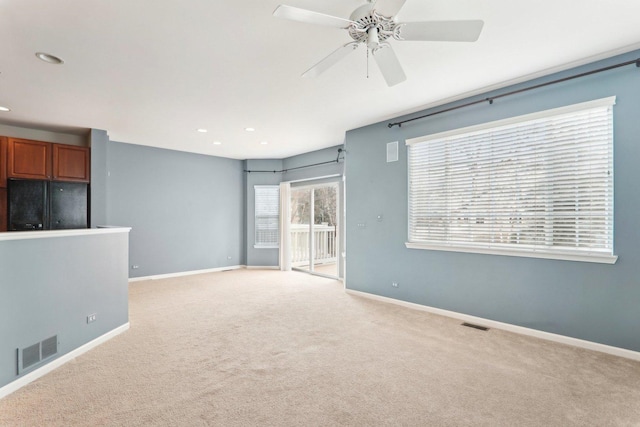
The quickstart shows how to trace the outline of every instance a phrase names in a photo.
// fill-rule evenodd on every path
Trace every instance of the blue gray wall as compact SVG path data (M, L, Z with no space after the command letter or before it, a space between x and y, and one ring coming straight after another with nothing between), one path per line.
M346 287L351 289L605 344L639 351L640 299L640 230L638 226L640 163L640 70L633 66L618 69L498 100L492 106L487 103L443 114L389 129L385 122L349 131L346 136L347 258ZM407 239L407 161L405 139L605 97L618 96L614 111L615 153L615 253L620 257L615 265L406 249L404 244ZM556 75L497 91L493 94L636 58L640 52L634 52ZM400 161L386 164L386 143L400 140ZM413 117L430 112L426 110L400 119ZM399 282L399 288L392 287L391 282Z
M95 227L99 225L107 225L107 190L108 158L109 138L106 131L93 129L90 132L91 162L90 209L90 226Z
M279 172L286 168L292 168L337 159L338 146L281 160L251 160L241 161L110 141L105 131L93 130L91 134L92 154L92 225L118 225L132 227L130 242L130 278L240 265L259 267L275 267L279 265L278 249L254 248L254 185L278 185L282 180L303 179L342 173L343 163L335 163L283 173ZM244 169L278 171L266 173L245 173Z
M18 379L16 372L16 351L56 335L59 341L57 358L127 323L128 319L128 232L68 237L0 241L0 271L3 275L0 284L0 387ZM86 315L97 313L97 320L89 325L86 320Z
M289 170L281 176L283 181L289 181L304 180L333 175L342 175L344 171L344 154L340 153L340 162L334 162L338 157L338 149L342 149L342 146L336 146L287 158L283 160L283 169ZM294 169L300 167L325 162L331 162L329 163L308 168Z
M338 152L338 149L343 149L344 147L340 145L284 159L283 163L284 169L290 170L283 174L282 181L303 181L291 185L304 185L325 182L338 182L338 206L339 210L338 215L338 239L341 250L338 255L338 273L339 277L344 277L345 265L345 261L343 256L345 243L344 198L344 183L343 179L344 171L344 163L345 155L344 151ZM294 169L302 166L325 162L331 162L326 164L315 166L310 168ZM322 177L330 177L320 180L314 180ZM329 176L340 175L337 177L331 177ZM314 181L306 181L310 179Z
M255 248L255 185L279 185L281 181L281 173L277 172L257 172L260 171L282 171L282 160L247 160L245 163L245 170L254 172L246 173L245 179L246 211L246 231L245 235L246 255L246 265L250 267L275 267L279 265L279 249L275 248Z
M130 268L130 278L241 265L245 264L243 249L244 224L243 175L243 165L242 161L110 141L108 145L107 156L106 198L107 224L132 227L130 239L130 267L137 265L137 269Z
M255 220L254 216L255 204L255 198L254 185L279 185L281 182L312 179L332 175L342 175L343 167L342 156L340 162L332 162L337 159L338 151L342 146L336 146L279 160L245 160L245 169L255 172L247 173L245 179L246 201L246 233L245 237L247 266L254 267L277 267L279 263L279 248L254 248L255 238ZM261 172L255 171L280 171L326 162L331 161L329 164L302 168L283 173ZM334 181L339 179L333 177Z
M30 139L40 141L44 141L52 143L85 146L89 145L90 136L85 132L78 129L78 133L65 133L56 131L52 131L16 126L7 125L0 123L0 135L12 137Z

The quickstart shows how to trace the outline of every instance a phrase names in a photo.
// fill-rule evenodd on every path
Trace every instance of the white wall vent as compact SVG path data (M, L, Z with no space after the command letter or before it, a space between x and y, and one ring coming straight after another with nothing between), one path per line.
M387 143L386 149L387 155L387 162L393 162L398 161L398 141L394 141L394 142Z

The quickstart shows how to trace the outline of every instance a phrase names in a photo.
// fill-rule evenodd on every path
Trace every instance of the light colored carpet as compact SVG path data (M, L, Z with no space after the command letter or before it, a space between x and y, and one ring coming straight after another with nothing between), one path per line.
M484 332L460 326L460 321L348 295L340 282L295 272L242 270L130 284L130 330L0 401L0 426L201 426L640 426L640 363L611 356L495 330Z

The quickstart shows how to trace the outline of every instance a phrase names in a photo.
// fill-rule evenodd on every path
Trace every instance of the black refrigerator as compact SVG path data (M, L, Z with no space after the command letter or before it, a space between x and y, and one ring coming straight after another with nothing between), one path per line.
M81 183L33 180L9 179L8 184L8 231L45 230L88 228L88 184Z

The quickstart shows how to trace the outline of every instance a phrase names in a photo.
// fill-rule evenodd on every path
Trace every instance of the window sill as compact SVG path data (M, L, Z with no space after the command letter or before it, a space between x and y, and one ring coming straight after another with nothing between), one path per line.
M421 243L406 242L405 246L410 249L415 249L445 251L497 255L560 260L597 263L610 264L615 264L619 256L613 255L596 254L564 253L551 252L540 250L526 250L506 249L487 247L483 248L451 245L441 245Z
M279 246L277 245L268 246L264 245L254 245L254 248L259 249L279 249Z

